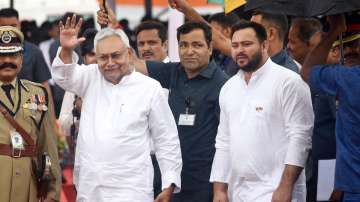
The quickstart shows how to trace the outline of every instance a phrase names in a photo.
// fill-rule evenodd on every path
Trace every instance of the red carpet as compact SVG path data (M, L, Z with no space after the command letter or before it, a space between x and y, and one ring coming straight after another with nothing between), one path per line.
M60 202L75 202L76 200L76 196L75 187L73 183L72 176L73 176L73 172L72 168L68 167L70 168L66 168L63 170L63 174L66 180L66 182L62 185L61 196Z

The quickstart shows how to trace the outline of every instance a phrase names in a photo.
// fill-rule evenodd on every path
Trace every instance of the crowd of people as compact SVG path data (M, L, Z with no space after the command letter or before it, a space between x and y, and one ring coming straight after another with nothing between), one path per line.
M19 13L13 8L0 8L0 129L0 201L33 202L40 200L48 202L59 201L62 180L61 168L72 166L76 191L76 201L83 202L115 201L200 202L317 202L319 160L336 159L335 180L329 201L360 202L360 69L360 13L322 17L292 17L253 10L250 20L239 15L219 13L206 17L201 16L186 0L169 0L169 5L184 14L187 21L176 30L180 62L171 61L168 55L168 36L166 23L154 19L141 21L135 30L131 30L125 20L118 21L111 9L101 7L95 19L86 20L73 13L67 13L59 20L43 23L38 29L33 22L19 20ZM95 21L104 28L96 31Z

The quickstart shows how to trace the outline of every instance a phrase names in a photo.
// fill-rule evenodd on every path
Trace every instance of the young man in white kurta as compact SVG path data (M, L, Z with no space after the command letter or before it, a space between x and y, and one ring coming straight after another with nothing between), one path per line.
M62 49L59 48L57 56L54 61L53 66L54 80L63 88L76 94L83 98L81 122L76 151L76 159L74 169L74 180L77 190L77 201L96 202L148 202L153 201L153 168L150 157L150 139L153 140L162 173L163 189L175 186L175 191L179 191L180 185L180 176L182 164L180 146L175 122L165 96L159 83L152 79L130 69L128 74L124 75L118 83L114 84L106 79L98 64L91 65L84 67L77 65L78 56L72 51L72 61L65 64L61 58ZM65 31L70 28L65 25L62 29L61 37L66 38L71 32ZM115 40L120 39L115 35L99 40L99 44L111 37ZM128 41L124 35L120 34L123 42L128 47ZM115 30L101 30L98 34L103 34L108 31L115 32ZM116 56L111 52L110 56L114 61ZM72 50L73 43L69 49ZM72 42L68 39L67 43Z
M313 114L309 88L297 74L272 62L265 52L262 56L265 63L251 73L251 77L247 83L245 73L242 69L223 86L219 99L221 112L216 143L216 151L210 181L227 183L229 190L229 200L235 202L267 202L274 201L273 194L280 185L286 165L293 165L299 167L304 167L311 144L311 133L313 125ZM294 184L288 186L292 192L290 199L295 202L306 202L306 189L304 172L302 172ZM248 42L246 37L254 32L248 28L241 28L245 30L237 39L234 33L233 41L239 39L239 43L246 48ZM241 68L243 61L247 54L246 50L240 50L233 56ZM234 42L233 49L240 45ZM285 198L280 193L279 198Z

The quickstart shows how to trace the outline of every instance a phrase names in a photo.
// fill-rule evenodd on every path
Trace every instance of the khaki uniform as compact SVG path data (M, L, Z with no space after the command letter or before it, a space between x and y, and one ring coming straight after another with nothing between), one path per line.
M32 161L41 162L41 157L44 152L48 153L51 159L51 179L49 187L49 191L47 196L59 202L60 194L61 176L57 150L56 138L54 129L55 118L52 111L53 107L49 105L46 90L40 84L36 84L29 81L16 79L12 84L14 88L11 91L14 107L11 103L4 92L0 87L0 100L10 112L15 114L15 119L25 130L32 138L37 145L37 156L33 157L23 157L17 158L4 155L0 155L0 202L37 202L37 191L35 173L32 165ZM11 139L10 132L13 128L0 112L0 144L6 144L11 145ZM45 98L46 107L41 110L31 110L27 107L32 101L34 97ZM44 101L42 98L38 104Z

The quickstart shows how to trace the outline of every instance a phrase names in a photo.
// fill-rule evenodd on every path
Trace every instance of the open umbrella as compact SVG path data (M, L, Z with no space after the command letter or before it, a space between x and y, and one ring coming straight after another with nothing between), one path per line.
M325 0L327 1L321 0L310 0L308 5L307 8L307 16L308 16L331 15L345 13L360 10L360 1L358 0Z
M269 13L276 14L281 14L286 15L307 17L314 16L330 15L346 13L360 10L360 0L247 0L245 7L245 11L258 10ZM343 58L344 60L343 51L343 42L342 35L339 36L340 46L341 62L343 65Z
M245 6L245 11L257 10L268 13L277 14L291 15L296 16L300 16L304 15L305 11L305 5L307 0L247 0L247 2Z
M265 12L276 14L281 14L295 16L304 16L304 17L308 16L330 15L344 13L353 11L360 10L360 0L247 0L245 7L245 11L255 10L259 10Z

